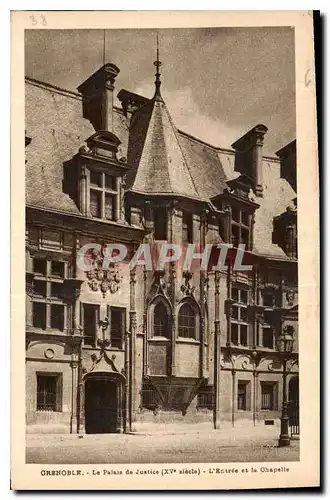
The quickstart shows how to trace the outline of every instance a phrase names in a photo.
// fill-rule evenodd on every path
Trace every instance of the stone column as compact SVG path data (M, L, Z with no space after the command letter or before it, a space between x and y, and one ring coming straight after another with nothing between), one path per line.
M85 434L85 382L83 378L82 368L80 364L79 372L80 370L79 384L78 388L79 394L78 392L79 408L78 427L78 431L79 435L81 435Z
M70 433L78 433L78 425L77 406L78 400L77 402L78 396L78 372L79 362L76 360L72 360L70 364L72 372L72 389L71 406L70 429Z
M130 337L130 375L129 379L130 387L130 416L129 421L130 431L132 431L132 425L136 420L137 397L136 390L136 371L135 367L136 363L136 342L137 322L135 306L135 294L136 276L136 272L135 268L130 271Z
M253 388L253 422L255 426L258 418L259 406L258 389L259 373L255 370L254 369L253 376L253 381L254 379Z
M121 183L121 179L122 178L118 177L116 179L116 190L117 192L115 210L115 220L117 221L121 220L121 204L122 200L121 189L122 191Z
M143 331L144 335L143 340L143 375L145 376L149 374L148 365L148 334L147 311L147 272L144 268L143 273L143 294L144 300L143 323Z
M33 292L33 284L34 274L30 272L26 272L26 325L27 327L32 326L33 322L33 306L32 302Z
M232 425L234 428L235 424L235 415L236 397L236 370L234 369L232 369L232 410Z
M214 428L219 430L220 426L220 321L219 317L220 311L220 272L216 270L215 275L215 321L214 344L214 399L213 418Z
M125 392L123 397L124 401L123 420L123 429L125 433L130 430L129 426L130 420L130 365L129 361L130 357L130 344L129 333L127 330L125 333L125 349L124 356L125 386L124 390Z
M175 311L176 305L176 272L175 263L170 263L170 274L171 296L172 307L171 326L172 328L171 333L171 362L170 375L175 376L176 374L176 338L177 326L176 322L177 320L176 309Z
M79 201L80 211L81 211L83 215L89 215L89 211L90 211L88 200L89 200L89 191L88 187L87 170L85 166L86 165L82 165L80 170L79 185Z

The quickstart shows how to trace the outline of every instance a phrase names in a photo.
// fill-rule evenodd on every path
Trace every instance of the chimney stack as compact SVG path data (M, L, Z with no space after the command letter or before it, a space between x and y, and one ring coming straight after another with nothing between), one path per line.
M236 151L235 160L235 169L251 178L256 196L263 197L262 159L262 154L264 137L268 129L265 125L259 124L253 128L233 144L232 147Z
M115 80L120 71L118 67L111 63L107 63L92 75L76 89L83 95L83 116L91 122L96 131L104 130L106 131L113 132L113 97Z

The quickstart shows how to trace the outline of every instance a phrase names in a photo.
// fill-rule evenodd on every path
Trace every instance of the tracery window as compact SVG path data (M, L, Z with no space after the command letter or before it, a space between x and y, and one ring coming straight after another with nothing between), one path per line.
M153 319L153 335L163 337L170 337L169 319L168 314L167 308L163 302L159 302L154 306Z
M196 339L196 314L194 310L190 304L186 303L181 306L179 311L178 322L178 336L183 338Z

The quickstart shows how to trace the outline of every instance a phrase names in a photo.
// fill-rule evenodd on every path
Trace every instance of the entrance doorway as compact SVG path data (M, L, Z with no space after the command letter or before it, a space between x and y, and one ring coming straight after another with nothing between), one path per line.
M95 378L91 377L85 381L85 425L86 433L91 434L113 433L120 432L119 403L119 385L115 381L105 377L103 378Z
M299 435L300 431L299 420L299 377L293 377L289 383L289 424L291 431L291 435Z

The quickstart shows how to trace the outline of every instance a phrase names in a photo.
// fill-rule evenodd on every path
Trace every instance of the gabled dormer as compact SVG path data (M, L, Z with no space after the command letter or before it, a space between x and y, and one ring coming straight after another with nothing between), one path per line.
M125 158L117 158L118 148L121 142L116 135L108 131L98 131L86 140L86 146L82 146L77 154L70 160L64 164L64 178L63 185L64 191L72 198L83 215L99 220L114 221L124 221L123 208L123 177L130 168L127 164Z
M294 140L288 144L276 153L280 160L280 174L281 178L285 179L291 186L296 192L297 185L296 187L297 182L296 175L297 177L296 168L296 140Z
M252 179L243 174L238 177L226 182L228 187L222 193L211 199L212 203L225 214L220 220L219 231L222 240L236 247L240 244L245 244L247 250L252 250L253 244L253 219L255 210L261 206L254 202L250 195L253 185Z
M287 256L293 258L297 258L297 212L296 197L290 206L286 207L286 211L281 214L273 219L273 242L280 246Z

